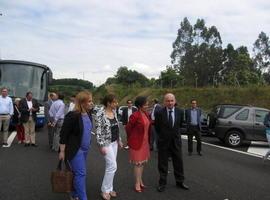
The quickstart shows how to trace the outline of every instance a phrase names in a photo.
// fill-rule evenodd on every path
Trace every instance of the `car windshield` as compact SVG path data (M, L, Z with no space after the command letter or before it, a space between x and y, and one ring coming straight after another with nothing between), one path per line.
M35 66L20 64L0 64L0 86L8 88L9 92L9 96L16 97L21 97L19 98L25 97L25 94L29 91L33 92L33 97L40 101L44 100L46 93L47 88L46 82L45 69Z

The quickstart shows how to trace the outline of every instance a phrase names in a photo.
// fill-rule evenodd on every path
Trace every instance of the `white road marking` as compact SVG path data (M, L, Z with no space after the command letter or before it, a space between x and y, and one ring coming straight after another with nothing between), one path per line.
M247 152L257 154L263 156L265 155L268 150L269 152L269 146L267 142L251 142L251 144Z
M255 152L256 153L251 152L247 152L233 149L226 147L216 145L204 142L201 143L209 146L218 148L234 152L242 154L251 156L259 158L262 158L263 156L263 154L258 154ZM187 139L187 136L185 135L180 136L183 138L181 139ZM195 141L196 143L196 140Z
M5 145L2 146L4 147L10 147L15 137L16 137L17 133L18 132L14 131L9 135L7 142L8 145L3 146Z

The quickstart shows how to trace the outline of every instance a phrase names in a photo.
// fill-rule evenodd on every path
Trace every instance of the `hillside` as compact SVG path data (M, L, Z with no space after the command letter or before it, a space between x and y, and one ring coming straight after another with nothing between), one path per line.
M104 96L107 92L114 93L118 97L120 106L121 105L125 104L126 100L130 99L134 100L136 96L142 95L147 96L151 99L156 98L162 100L163 95L167 92L171 92L175 94L178 104L182 107L189 107L191 98L197 98L199 106L206 110L210 110L214 105L222 103L245 104L268 108L270 108L270 86L233 88L232 87L210 88L185 88L167 89L145 88L137 88L127 87L119 85L114 84L112 85L102 86L98 88L94 93L95 100L98 104L100 98Z

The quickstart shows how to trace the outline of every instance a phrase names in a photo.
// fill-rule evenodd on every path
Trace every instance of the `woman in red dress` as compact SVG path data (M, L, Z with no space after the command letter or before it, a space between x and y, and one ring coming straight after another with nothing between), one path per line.
M136 192L141 192L145 187L142 178L143 171L145 163L149 160L150 156L149 140L151 131L150 126L151 122L150 117L147 111L148 109L148 104L147 97L140 96L135 99L135 106L139 109L130 116L128 124L126 126L127 137L129 149L129 155L130 161L134 166L135 188L134 188Z

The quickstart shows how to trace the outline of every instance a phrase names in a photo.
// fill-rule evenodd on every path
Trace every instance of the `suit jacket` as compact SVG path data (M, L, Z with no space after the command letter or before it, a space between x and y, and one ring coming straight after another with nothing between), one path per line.
M184 114L183 110L175 107L174 114L174 126L170 127L168 120L168 115L166 107L163 107L157 114L155 118L155 126L158 137L158 148L169 148L172 143L172 141L175 145L175 147L180 147L181 145L181 137L180 128L182 127Z
M83 123L82 119L81 114L75 111L70 111L72 112L68 112L64 119L63 125L60 132L60 144L66 144L65 153L67 159L70 160L75 156L81 145L81 143L83 132ZM91 113L90 115L89 113L89 117L92 122L92 120Z
M23 98L20 102L19 106L19 110L21 113L21 118L20 118L22 123L26 123L29 120L30 112L28 111L29 109L26 98ZM36 113L39 112L39 105L36 99L32 99L33 108L37 109L37 110L32 112L32 116L35 122L36 120Z
M122 116L122 121L123 125L126 125L128 122L128 107L127 107L123 109ZM132 107L132 113L136 112L138 110L136 108Z
M193 109L189 108L191 109L187 109L185 112L185 115L187 126L188 129L191 124L191 110ZM201 118L201 109L197 108L197 120L199 128L200 130L201 128L201 122L200 124Z
M145 132L145 127L143 121L143 117L140 111L135 111L130 117L129 121L125 127L127 135L128 146L132 149L136 150L140 149L142 145ZM149 140L150 141L151 128L149 124L149 126L147 131ZM145 113L149 121L150 122L151 122L150 118L148 114L149 113Z

